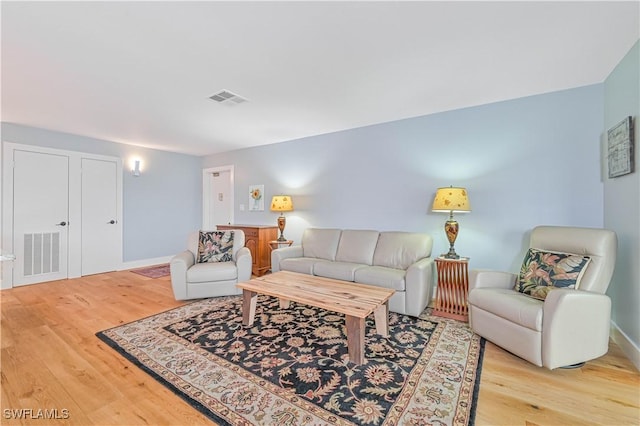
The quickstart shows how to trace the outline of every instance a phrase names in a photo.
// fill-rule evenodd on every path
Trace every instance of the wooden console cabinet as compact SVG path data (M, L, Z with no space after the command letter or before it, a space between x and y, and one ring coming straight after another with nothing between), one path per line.
M250 250L252 258L252 274L259 277L263 275L271 269L271 250L269 242L277 238L278 229L277 226L247 225L217 225L217 230L229 230L238 229L244 231L245 235L245 246Z

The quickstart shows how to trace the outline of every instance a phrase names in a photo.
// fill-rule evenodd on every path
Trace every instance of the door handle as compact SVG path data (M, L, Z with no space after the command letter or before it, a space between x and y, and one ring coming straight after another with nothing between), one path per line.
M55 225L58 226L63 226L63 227L67 225L67 222L63 221Z
M112 219L112 221L111 219L108 223L107 221L107 224L116 224L117 222L118 221Z

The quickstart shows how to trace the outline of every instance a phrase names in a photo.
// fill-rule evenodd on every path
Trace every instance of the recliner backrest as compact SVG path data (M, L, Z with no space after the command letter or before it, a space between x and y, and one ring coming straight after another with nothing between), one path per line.
M531 233L529 247L551 251L584 255L588 255L591 259L578 286L579 289L596 292L604 294L610 283L615 265L617 249L617 237L614 231L604 229L555 226L540 226L533 229Z
M243 230L234 229L234 237L233 254L234 260L237 252L245 245L245 235ZM198 246L199 240L199 231L196 231L189 234L187 242L187 249L193 253L195 259L197 259ZM207 229L203 231L208 232Z

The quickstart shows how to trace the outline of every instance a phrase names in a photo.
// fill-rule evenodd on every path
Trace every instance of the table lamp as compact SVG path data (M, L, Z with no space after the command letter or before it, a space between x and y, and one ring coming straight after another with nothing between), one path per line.
M271 211L281 212L277 222L280 233L280 237L276 240L280 242L285 242L287 241L283 234L284 229L286 224L286 219L283 212L289 211L293 211L293 206L291 197L287 195L277 195L272 197L271 206Z
M458 222L453 219L453 212L467 212L471 211L466 188L452 187L438 188L432 207L432 212L446 212L450 214L449 220L446 222L444 227L450 246L449 252L442 256L449 259L458 259L461 257L455 252L454 243L458 235L459 227Z

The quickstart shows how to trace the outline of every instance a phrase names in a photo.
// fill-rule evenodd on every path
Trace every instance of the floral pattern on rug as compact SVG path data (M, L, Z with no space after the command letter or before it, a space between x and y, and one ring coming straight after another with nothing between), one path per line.
M376 335L373 317L366 321L365 364L357 365L348 360L344 315L292 302L287 310L280 307L277 299L259 295L255 324L249 328L242 325L241 297L235 296L200 301L142 320L99 333L99 337L169 385L218 422L235 425L317 425L321 424L368 425L406 424L411 425L466 425L472 423L473 398L481 361L482 341L469 329L468 324L429 315L427 310L419 319L390 312L388 338Z

